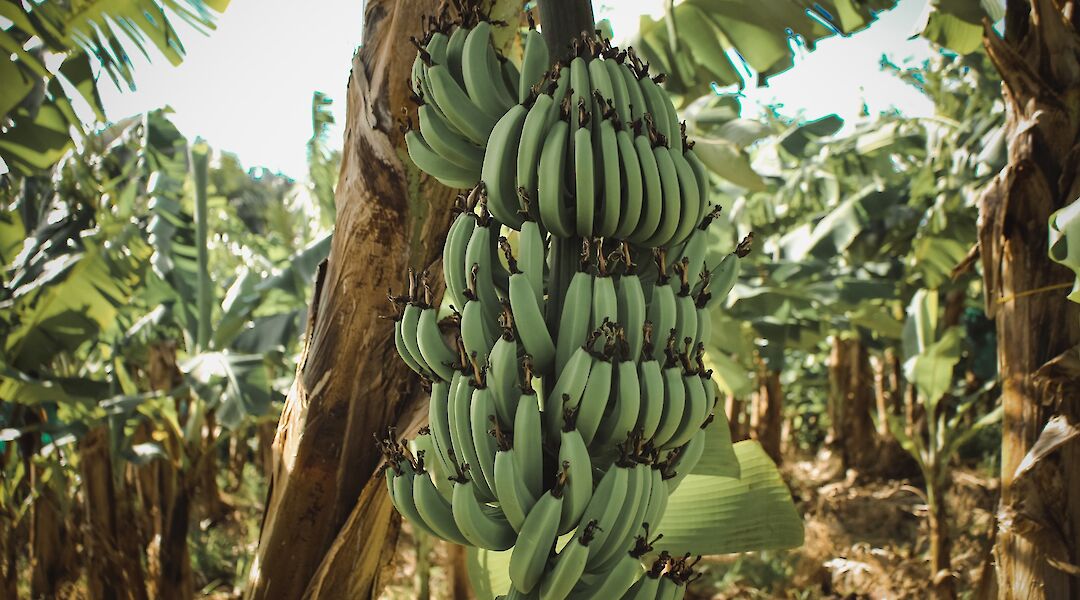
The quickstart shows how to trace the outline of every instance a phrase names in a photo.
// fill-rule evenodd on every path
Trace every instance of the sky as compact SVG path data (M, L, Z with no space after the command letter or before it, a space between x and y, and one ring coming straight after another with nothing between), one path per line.
M235 153L246 167L261 166L302 180L306 171L305 144L311 134L310 108L313 91L323 91L336 101L332 108L338 123L330 135L331 142L340 146L344 130L345 94L352 56L361 39L363 0L318 0L310 3L291 0L233 0L209 37L178 24L179 36L188 51L185 61L176 68L158 56L149 62L135 56L136 91L117 90L109 80L99 85L110 121L168 105L174 110L173 120L185 136L205 138L214 148ZM857 118L865 100L871 114L896 108L913 116L932 114L932 105L916 91L880 69L880 57L885 53L895 62L920 61L932 52L922 38L909 40L927 0L900 0L897 9L884 13L869 29L847 38L835 37L820 41L815 51L796 58L796 67L770 79L768 87L745 90L744 117L759 114L768 104L780 104L784 115L809 119L835 113L849 121ZM593 0L598 18L609 18L617 40L631 36L642 13L660 14L661 0Z

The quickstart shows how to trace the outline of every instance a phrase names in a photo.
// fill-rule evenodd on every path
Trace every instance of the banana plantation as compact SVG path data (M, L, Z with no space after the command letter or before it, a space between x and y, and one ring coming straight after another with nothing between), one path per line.
M594 3L584 0L354 0L363 18L345 88L308 90L309 108L280 118L305 124L306 167L287 176L210 142L169 106L117 116L105 91L151 86L136 55L177 66L204 40L239 35L224 23L253 0L0 1L0 513L0 598L113 600L415 598L536 599L995 598L1080 598L1080 203L1080 12L1074 0L669 0ZM813 115L751 100L775 77L807 71L818 47L882 35L886 18L913 5L922 13L912 37L930 49L924 59L882 56L876 72L929 107ZM290 78L264 80L267 103ZM852 100L824 90L806 91L838 105Z

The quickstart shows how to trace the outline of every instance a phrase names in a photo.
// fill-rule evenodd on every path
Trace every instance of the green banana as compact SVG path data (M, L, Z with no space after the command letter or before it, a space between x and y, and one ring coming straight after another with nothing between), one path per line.
M517 266L527 279L534 295L537 305L542 308L544 300L545 237L536 221L527 218L522 224L518 237L518 255Z
M635 466L631 464L618 462L607 470L596 487L586 509L581 518L582 523L596 523L596 530L593 535L595 544L590 547L587 558L596 555L603 546L617 522L630 490L631 479L630 474ZM588 560L582 560L583 567Z
M475 227L466 248L465 265L471 277L470 283L475 286L474 292L484 308L485 320L492 331L498 331L498 319L501 312L501 306L495 283L496 246L492 242L492 237L498 224L493 222L482 207Z
M522 222L516 184L516 153L522 134L522 128L528 112L524 105L517 104L508 110L496 124L490 135L484 157L481 176L488 199L487 208L496 220L514 229L518 229Z
M576 527L589 502L593 490L592 463L585 444L580 432L574 427L573 418L565 418L565 426L560 435L560 443L558 459L566 473L565 492L565 499L562 505L561 517L558 524L558 534L561 535Z
M489 318L483 304L477 299L475 293L470 289L466 289L466 296L467 300L461 314L461 338L467 356L475 356L480 363L487 364L489 351L497 338L497 334L488 326Z
M666 341L671 330L676 327L677 317L677 311L675 293L666 273L666 269L660 264L660 277L652 289L651 299L646 312L647 319L653 324L655 334L659 342L653 349L653 357L662 361L666 356ZM662 263L662 253L657 253L658 262Z
M485 145L489 135L497 120L504 113L490 114L479 107L450 73L446 66L436 65L427 69L427 80L435 103L447 118L447 120L473 142L480 145Z
M496 118L503 115L510 105L502 102L498 90L504 87L502 75L497 64L493 66L494 52L491 42L491 24L483 21L476 25L468 35L462 51L462 73L469 98L487 114Z
M508 522L514 531L520 531L527 515L537 499L528 489L518 471L518 461L514 447L497 452L494 463L495 491L500 506Z
M586 341L589 336L589 330L591 311L585 309L592 305L593 284L591 275L584 271L575 273L566 292L562 313L559 320L558 336L556 342L555 373L561 373L570 358Z
M608 72L608 76L611 83L613 105L619 118L622 123L630 123L632 119L630 107L630 97L626 85L626 81L620 71L624 69L615 59L610 59L603 61L603 63Z
M598 436L593 442L593 447L608 448L624 442L637 422L642 398L637 364L625 352L615 366L615 384L612 408L603 418Z
M446 64L454 78L460 85L464 86L464 78L462 72L462 58L464 46L471 28L459 26L450 34L446 51Z
M663 516L667 506L668 498L668 493L661 469L655 467L651 469L650 476L650 484L649 501L641 522L655 525L659 523Z
M449 401L451 388L462 381L462 374L456 371L450 382L436 380L432 382L429 404L429 424L431 432L431 438L436 451L436 457L444 473L454 473L456 462L452 445L449 422Z
M669 348L669 355L668 362L662 372L664 384L664 406L663 415L655 433L652 438L653 444L658 448L663 448L679 428L682 421L686 403L686 392L679 366L678 358L673 356L674 350Z
M624 245L624 261L627 265L626 272L619 278L616 290L617 312L617 322L622 324L628 353L628 360L637 361L641 355L643 343L643 328L646 316L646 303L640 280L636 271L636 266L630 261L628 245Z
M430 104L424 104L418 108L418 118L420 130L424 140L435 152L448 161L469 172L476 174L478 181L484 158L484 149L474 144L449 123L443 114Z
M666 146L655 146L653 150L660 178L663 201L663 214L659 225L655 233L641 244L652 247L664 246L671 242L680 224L681 212L681 193L677 172L671 157L671 152Z
M697 227L705 209L704 199L698 185L698 181L690 164L686 159L678 146L673 146L669 153L677 175L681 201L680 220L677 228L672 237L672 241L676 243L684 242Z
M429 306L421 310L417 326L417 346L427 365L439 378L445 381L449 381L454 373L453 367L458 355L448 347L439 328L437 320L437 311Z
M571 99L571 109L585 110L585 107L591 105L592 99L592 89L590 81L588 66L584 58L578 56L571 59L569 64L570 74L570 89L568 93ZM585 127L589 122L572 121L573 128Z
M598 163L602 168L601 187L603 192L599 212L599 220L596 224L596 235L603 237L609 237L614 235L619 225L622 200L622 179L620 169L618 142L611 113L600 120L594 140L595 145L594 152Z
M573 217L564 203L566 146L569 132L569 123L561 117L553 124L542 149L538 172L539 176L538 185L539 210L543 226L555 236L567 238L572 237L574 229Z
M592 521L585 524L581 529L563 548L556 556L554 566L544 577L540 584L540 600L564 600L579 581L584 571L590 545L597 530L596 522Z
M610 357L602 355L593 359L588 379L580 401L576 406L577 416L577 429L586 446L591 444L598 430L611 394L612 368Z
M606 61L598 57L591 60L587 61L587 65L592 92L593 108L594 112L598 111L603 112L609 104L614 108L614 99L615 95L612 80L605 64Z
M396 318L394 323L395 347L399 355L409 368L424 377L429 377L428 371L416 361L405 343L403 329L402 331L403 318Z
M460 166L445 158L431 148L419 131L410 130L405 133L406 146L410 157L415 165L424 172L434 177L441 183L452 188L470 188L473 184L473 173L468 169Z
M705 388L702 380L695 371L685 373L682 377L683 381L685 402L681 421L678 428L665 444L658 446L660 449L677 448L689 442L700 429L712 407L707 404Z
M472 401L474 390L473 386L478 385L476 380L466 378L455 387L449 399L448 413L452 447L455 451L458 462L463 462L476 472L475 482L478 493L484 501L491 501L495 499L495 495L483 477L481 461L478 455L473 437L473 431L470 405ZM479 370L474 363L474 369Z
M459 309L463 309L465 302L464 293L468 286L468 276L464 267L465 261L465 254L471 234L476 222L474 214L463 203L459 208L460 212L451 225L446 237L443 250L443 271L447 297L451 305Z
M715 268L710 270L711 275L710 280L710 297L709 302L713 302L725 298L734 286L737 278L741 260L737 253L734 252L725 256Z
M633 122L644 118L644 114L649 111L649 107L637 78L633 71L626 64L620 64L619 70L626 85L628 96L628 107L630 111L630 118L628 122Z
M631 134L621 122L616 122L614 126L622 179L619 219L615 232L611 235L617 238L628 238L635 230L642 215L644 192L643 172Z
M544 473L542 440L543 436L539 400L531 384L531 371L530 362L527 357L525 364L526 375L524 388L518 404L514 422L514 430L513 446L519 474L527 489L533 497L540 497L544 488Z
M446 63L449 38L446 34L439 31L435 31L430 34L429 39L425 47L431 57L431 61L435 64L444 64Z
M703 453L705 444L705 429L699 427L694 433L690 440L680 451L676 462L672 466L675 470L674 475L666 480L669 493L674 491L685 477L690 474L699 461Z
M502 333L492 348L488 358L487 373L487 383L492 395L499 422L503 427L509 427L513 422L521 384L519 362L519 344L514 332L514 318L509 306L504 306L502 321Z
M659 168L656 155L647 136L637 132L633 140L643 183L642 209L640 217L635 229L628 237L631 242L642 244L654 237L660 225L665 207L666 198L662 186Z
M401 324L401 331L403 341L408 353L412 358L421 368L427 374L433 373L431 368L425 361L418 345L418 326L420 317L423 310L419 302L412 301L404 308Z
M529 28L524 35L524 49L518 89L518 102L524 103L529 94L531 87L541 81L550 64L550 56L548 47L542 35L534 28Z
M653 356L644 356L638 367L639 382L642 396L638 421L636 429L641 432L645 440L653 437L663 415L664 405L664 382L660 364ZM647 349L650 344L646 344Z
M554 121L550 117L554 100L550 94L544 93L538 96L529 109L523 124L515 158L516 164L516 183L520 195L522 187L527 198L538 198L538 173L542 150L545 144L546 137ZM539 207L530 205L530 214L535 220L539 215Z
M587 238L592 237L595 214L595 190L596 185L593 160L592 130L587 126L591 117L585 106L583 99L578 106L578 128L574 133L574 157L575 191L574 201L576 220L576 233L578 237Z
M475 450L476 462L471 464L473 478L485 499L490 497L495 488L494 481L494 461L497 450L497 445L493 431L499 431L497 423L495 404L490 386L483 386L474 388L471 398L471 403L469 407L469 425ZM484 485L478 485L482 477Z
M647 465L637 464L630 469L628 480L626 497L619 505L618 515L605 540L591 553L587 569L590 573L606 573L611 565L619 560L621 552L627 550L625 542L634 535L641 525L641 521L648 503L648 494L651 488L651 470Z
M455 481L451 505L454 521L460 531L469 543L477 547L495 551L502 551L511 548L516 540L516 532L504 516L490 514L478 499L473 482L463 474Z
M542 575L550 553L555 542L564 500L565 472L557 478L551 490L540 498L526 517L512 552L508 570L513 588L522 593L529 593L536 587Z
M450 503L437 490L428 474L423 471L418 471L413 481L413 493L416 511L419 515L420 521L427 524L437 537L462 545L468 545L469 541L464 536L455 522Z
M558 377L547 396L544 411L546 433L553 434L561 430L564 423L564 408L578 406L586 387L595 359L585 346L580 346L570 358L563 369L557 371Z
M413 490L415 474L411 465L406 461L401 461L406 465L390 466L386 470L389 494L393 504L400 514L412 524L423 532L436 537L440 537L420 516L416 509Z

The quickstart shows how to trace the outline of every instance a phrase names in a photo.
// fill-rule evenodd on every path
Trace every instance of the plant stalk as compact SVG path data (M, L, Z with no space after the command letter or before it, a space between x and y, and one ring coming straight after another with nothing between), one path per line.
M195 222L195 243L197 254L198 279L197 284L197 325L196 346L201 351L207 349L211 337L212 284L208 264L208 211L207 204L209 148L203 143L197 142L191 147L190 161L194 186L195 202L194 218Z

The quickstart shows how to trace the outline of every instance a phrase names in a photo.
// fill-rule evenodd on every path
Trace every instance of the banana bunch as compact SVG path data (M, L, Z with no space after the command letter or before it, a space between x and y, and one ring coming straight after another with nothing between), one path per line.
M405 134L411 156L420 168L448 184L471 190L457 199L442 253L444 300L437 303L430 273L409 271L407 292L391 296L395 346L403 361L430 386L429 424L415 441L416 452L390 438L382 442L389 495L400 513L419 530L451 542L510 553L511 598L677 598L684 594L696 561L653 553L649 530L661 521L670 495L703 457L707 427L728 427L722 411L716 411L718 391L703 356L712 331L708 308L731 290L751 239L713 265L706 260L708 229L720 211L707 203L709 182L665 93L634 53L584 37L573 45L570 56L549 68L549 49L533 26L524 35L521 69L500 58L490 43L492 24L474 15L451 25L445 16L431 22L412 72L421 129Z
M519 95L520 74L517 67L493 46L491 38L492 26L500 24L487 21L477 10L463 12L460 19L452 20L445 11L435 18L425 19L425 34L422 39L410 38L418 51L411 70L410 84L413 102L417 104L418 130L406 119L405 138L410 157L418 167L449 187L470 188L480 179L487 142L494 126L507 111L522 99ZM544 69L548 60L543 56Z

